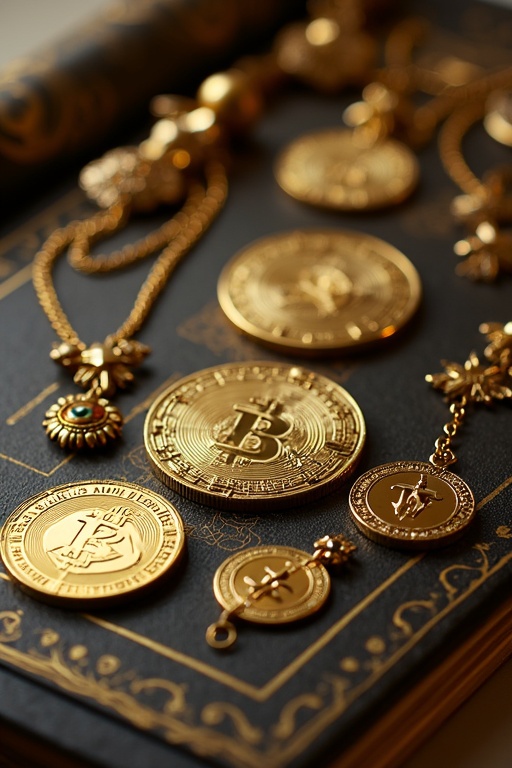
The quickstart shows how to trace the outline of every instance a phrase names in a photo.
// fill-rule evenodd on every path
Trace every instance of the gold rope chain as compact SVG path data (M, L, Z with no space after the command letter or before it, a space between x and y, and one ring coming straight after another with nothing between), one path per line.
M33 282L38 299L53 328L62 341L74 345L83 345L77 333L71 324L58 298L52 276L53 266L65 249L69 247L68 260L72 267L83 273L105 273L124 268L163 249L139 291L129 315L116 332L110 335L107 340L115 345L120 339L131 339L141 327L176 266L208 229L222 208L227 197L228 185L225 169L221 163L211 161L205 169L206 184L193 183L182 207L173 217L158 229L134 243L127 244L123 248L108 255L90 256L89 249L93 243L121 229L126 223L130 206L129 196L98 212L84 221L74 221L55 231L48 239L35 258L33 269Z

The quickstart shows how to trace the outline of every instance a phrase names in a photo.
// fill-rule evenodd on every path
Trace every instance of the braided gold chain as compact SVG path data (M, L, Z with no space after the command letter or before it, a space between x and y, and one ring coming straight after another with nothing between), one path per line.
M83 344L58 299L52 275L54 265L59 256L69 247L69 261L74 268L85 273L105 273L124 268L147 257L163 248L140 289L128 317L116 331L107 338L112 342L132 338L141 327L176 266L208 229L222 208L227 196L228 185L225 170L222 164L212 161L205 170L206 184L194 183L180 211L161 227L135 243L126 244L123 248L108 255L90 256L89 251L91 244L119 230L126 223L129 209L129 200L121 200L104 211L100 211L84 221L74 221L52 233L35 258L33 269L33 282L39 301L53 328L62 341L75 345Z

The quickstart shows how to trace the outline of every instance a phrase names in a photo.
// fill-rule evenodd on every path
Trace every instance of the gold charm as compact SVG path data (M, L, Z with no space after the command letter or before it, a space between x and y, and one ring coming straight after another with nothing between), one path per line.
M368 146L360 146L354 139L354 131L340 129L333 129L316 132L299 138L290 144L278 159L275 172L277 181L282 189L297 200L313 205L343 211L361 211L381 208L397 204L405 200L416 187L419 177L419 168L415 155L401 142L388 138L376 142Z
M300 504L327 493L340 484L355 467L365 441L365 426L362 413L353 398L335 382L301 367L269 362L252 362L244 364L226 364L198 372L175 383L157 398L147 415L144 432L145 446L151 466L159 479L174 490L197 502L220 508L247 510L255 507L276 508Z
M330 579L326 566L345 566L356 547L342 535L326 536L314 543L316 550L313 555L291 547L279 546L260 546L243 551L228 558L216 571L213 585L215 597L224 610L218 621L207 628L206 638L212 648L223 649L232 646L238 634L231 619L238 618L255 623L278 624L293 622L311 616L324 605L330 590Z
M149 347L136 341L122 339L116 342L109 340L102 344L94 343L88 348L82 343L72 344L65 342L55 345L50 354L51 358L73 373L75 383L89 389L86 394L69 395L58 399L57 403L51 406L46 413L43 424L50 439L58 443L61 448L73 451L77 450L101 448L118 439L121 434L124 420L120 410L102 395L113 395L117 388L125 388L134 378L131 368L138 366L150 351Z
M84 221L73 221L53 232L35 258L33 269L34 288L42 308L61 341L51 352L51 357L72 373L76 383L88 390L86 396L72 395L62 398L48 410L43 424L49 437L62 448L71 450L101 447L120 436L123 420L121 412L106 399L134 380L132 369L141 364L150 349L132 338L140 329L176 266L205 232L221 209L227 194L227 182L224 167L215 157L219 150L220 120L229 104L217 105L217 112L202 104L199 95L197 101L159 99L156 107L165 111L153 127L149 137L138 146L117 148L85 166L80 175L80 185L89 198L100 207L99 211ZM67 251L71 267L88 274L111 272L158 253L154 264L138 293L132 308L122 325L103 342L87 346L78 336L60 302L53 278L53 269L56 262ZM163 204L181 206L172 217L153 232L107 255L91 255L92 246L100 240L111 236L126 225L133 214L151 211ZM168 107L173 114L164 114Z
M118 439L121 434L124 420L120 411L106 399L92 394L72 394L65 397L60 397L57 402L48 409L43 425L49 438L57 443L61 448L73 451L85 449L92 449L104 447L109 443Z
M383 241L362 233L339 230L300 230L267 237L257 241L236 255L221 273L218 285L219 302L227 317L239 328L253 338L282 351L305 354L322 354L349 350L392 336L407 322L418 307L421 294L420 279L414 267L402 253Z
M149 347L134 340L121 339L117 341L107 340L102 344L96 342L87 348L84 344L71 344L67 342L55 344L50 354L52 359L74 374L73 382L87 389L100 390L105 396L112 396L118 388L123 389L133 382L134 378L132 369L138 367L151 351Z
M453 473L424 462L398 461L374 468L361 476L352 487L349 499L350 509L355 523L367 537L381 544L406 548L427 548L447 544L461 535L473 519L475 512L475 504L472 492L465 482Z
M11 577L31 596L50 603L81 609L87 606L98 606L127 600L143 592L168 574L183 552L185 539L181 518L172 504L158 494L131 483L101 480L65 484L40 493L24 502L9 516L2 529L0 537L0 553L5 567Z
M443 392L450 406L452 420L443 427L444 434L437 439L429 463L416 461L398 461L376 467L366 472L354 483L349 496L350 511L354 522L365 535L378 543L401 548L431 548L448 544L462 534L475 516L475 501L469 486L446 468L457 461L452 444L465 418L468 405L481 403L488 405L497 400L512 399L512 337L510 324L482 324L481 329L490 342L484 352L487 361L482 364L474 352L463 365L444 361L444 372L426 375L426 379L434 388Z

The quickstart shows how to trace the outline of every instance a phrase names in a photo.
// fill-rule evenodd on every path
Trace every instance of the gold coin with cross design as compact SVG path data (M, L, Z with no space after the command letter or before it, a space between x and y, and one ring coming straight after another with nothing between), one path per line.
M232 611L244 603L243 608L237 614L245 620L257 623L276 624L292 622L311 615L321 608L327 599L330 589L330 577L326 568L320 563L311 564L311 554L288 546L259 546L237 553L224 561L214 575L213 588L216 599L225 610ZM263 594L256 599L249 599L254 590L261 589L262 585L268 587ZM279 578L284 571L286 578Z
M359 477L351 488L349 499L351 515L358 528L370 539L388 546L407 549L427 549L447 545L463 534L475 516L475 502L471 489L461 478L446 469L436 467L429 463L417 461L398 461L375 467Z
M185 537L182 521L175 507L159 494L131 483L103 480L70 483L51 488L23 502L7 519L0 534L0 555L8 573L29 595L47 602L70 607L81 608L125 601L155 585L157 581L166 576L179 559L184 549Z
M265 362L251 362L242 364L225 364L201 371L176 382L156 399L147 415L144 430L145 447L153 470L162 482L192 500L215 507L243 510L285 507L303 503L327 493L339 486L354 469L362 451L365 438L364 418L358 405L343 387L327 378L299 366Z

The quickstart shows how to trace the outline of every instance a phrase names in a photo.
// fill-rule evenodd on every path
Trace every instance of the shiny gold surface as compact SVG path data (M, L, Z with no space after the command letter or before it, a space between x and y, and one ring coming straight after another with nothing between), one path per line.
M397 461L373 468L361 476L354 484L350 492L349 501L352 518L361 531L371 539L385 545L404 548L429 548L447 544L462 534L475 515L475 502L470 488L457 475L424 462L410 461Z
M52 603L81 608L85 605L99 605L128 599L136 592L143 590L168 573L183 551L185 540L181 518L172 504L158 494L131 483L110 481L67 483L43 492L22 503L8 518L2 529L0 537L0 553L6 570L21 587L34 597Z
M339 485L355 467L365 441L365 427L362 413L353 398L335 382L301 367L267 362L254 362L243 364L227 364L204 370L176 382L155 401L146 418L144 433L146 451L155 474L168 486L197 502L220 508L244 509L285 507L319 497Z
M327 571L323 565L316 563L311 567L311 555L298 549L282 546L260 546L238 553L224 561L215 573L213 586L216 599L225 610L232 611L251 594L251 587L260 585L263 580L295 566L293 572L273 589L254 600L248 600L238 614L241 618L252 622L269 624L290 622L309 616L321 608L327 598L330 588L330 578Z
M367 147L359 146L354 140L354 131L330 129L306 135L292 142L278 159L275 171L277 181L284 191L296 199L313 205L341 210L369 210L396 204L406 199L412 192L417 184L419 173L417 160L412 152L403 144L391 139L385 139Z
M484 118L484 126L489 135L499 142L508 146L512 146L512 91L506 92L497 92L490 97L487 107L488 111Z
M420 279L413 265L401 252L382 240L362 233L340 230L298 230L270 236L257 241L238 253L224 269L218 282L218 298L224 312L235 325L254 339L283 351L308 354L321 354L349 349L390 337L408 321L417 308L421 297Z

